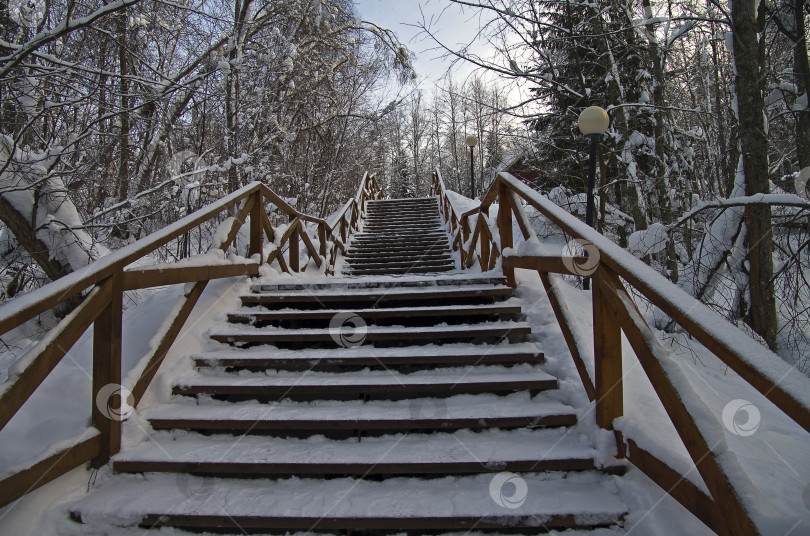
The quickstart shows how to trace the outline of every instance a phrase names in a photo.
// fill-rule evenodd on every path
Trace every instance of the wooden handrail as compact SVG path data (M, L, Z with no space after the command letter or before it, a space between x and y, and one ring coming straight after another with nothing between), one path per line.
M116 270L120 270L135 261L150 253L193 228L205 222L254 193L261 187L261 183L254 182L230 194L222 199L187 216L175 223L97 260L80 269L44 286L16 298L11 302L0 307L0 335L25 322L106 278Z
M498 174L478 207L459 214L453 207L438 171L433 177L432 194L439 196L442 213L453 234L454 249L460 247L463 267L471 267L477 260L483 272L493 267L484 244L490 238L493 247L500 246L503 254L503 272L511 282L514 268L529 268L539 273L589 399L594 402L597 424L610 430L615 419L623 415L621 332L625 333L711 494L709 499L693 486L678 486L673 496L720 534L760 534L750 514L758 507L734 486L746 484L735 461L717 455L725 448L722 425L691 389L679 369L658 342L622 283L622 279L669 316L805 430L810 431L810 380L765 348L751 342L751 338L703 304L583 222L507 173ZM593 355L595 378L591 378L583 358L586 352L553 272L593 277ZM522 208L522 201L533 207L570 236L586 245L588 273L581 273L583 257L554 256L543 250ZM676 473L651 454L630 448L629 462L636 464L668 491ZM486 221L489 208L497 200L500 206L497 219L498 237L487 237L481 222ZM512 249L511 236L514 220L529 246L517 251ZM725 513L721 516L706 515L707 504ZM468 222L478 214L474 229Z
M104 257L65 277L15 299L0 308L0 335L86 290L91 289L79 305L13 365L8 378L0 387L0 430L5 426L90 325L94 325L93 348L92 422L96 433L89 439L83 438L62 450L3 480L10 488L0 495L0 507L89 460L96 466L104 465L120 448L120 414L113 414L128 405L137 406L210 279L240 275L258 276L260 263L277 262L283 272L299 271L299 243L303 243L307 254L323 272L332 274L338 252L350 233L357 228L367 201L385 197L374 176L364 174L355 197L348 201L339 217L332 226L324 219L301 213L262 183L254 182L183 218L174 224ZM180 298L159 330L162 338L129 375L131 390L121 385L122 294L126 290L181 282L193 283ZM213 263L196 260L126 269L132 263L196 227L213 219L243 202L235 217L227 218L216 233L221 239L212 245L212 250L227 251L243 225L250 220L248 255L255 258L225 262L221 252ZM282 234L272 227L265 206L268 202L290 218L290 224ZM317 237L309 236L306 223L316 224ZM264 248L265 236L272 246L268 253ZM329 240L333 244L331 258L327 259Z
M491 225L486 208L476 208L459 215L448 195L439 171L433 172L430 194L438 196L442 213L451 228L453 250L460 252L461 264L463 268L469 268L477 261L483 271L489 271L496 268L500 259L502 250L500 234L497 240L491 232ZM471 226L470 222L471 218L475 218L475 225ZM512 247L510 242L507 247Z

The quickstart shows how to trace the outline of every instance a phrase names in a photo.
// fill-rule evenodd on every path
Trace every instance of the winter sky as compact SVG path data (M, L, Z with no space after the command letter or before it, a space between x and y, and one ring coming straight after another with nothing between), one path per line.
M477 37L481 25L485 22L481 10L460 6L447 0L355 0L360 17L395 32L399 38L415 55L414 66L418 76L418 88L429 91L452 67L452 77L458 82L462 82L477 69L468 62L454 60L419 26L424 25L446 46L455 50L467 47L470 52L486 60L496 58L495 48L483 39ZM490 83L500 84L506 90L508 99L514 104L523 101L526 95L523 87L514 81L507 82L492 73L483 73L478 70Z
M364 19L394 31L405 45L416 55L415 68L419 77L420 87L427 89L439 80L451 66L452 61L444 57L444 51L439 49L435 42L418 27L423 22L439 39L452 48L468 45L475 40L479 25L479 17L476 10L462 8L445 0L356 0L358 13ZM453 72L457 78L464 78L474 69L468 64L458 63ZM482 43L474 43L473 48L479 55L486 56L487 46Z

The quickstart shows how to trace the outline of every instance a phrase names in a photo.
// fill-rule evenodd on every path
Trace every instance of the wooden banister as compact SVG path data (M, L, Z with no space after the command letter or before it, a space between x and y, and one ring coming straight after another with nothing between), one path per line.
M82 268L40 288L18 297L12 302L0 307L0 335L51 308L107 278L114 272L121 269L214 217L220 213L251 195L263 185L255 181L214 203L203 208L183 218L174 224L101 258Z
M623 395L621 333L625 333L653 387L711 493L708 498L653 455L636 447L631 438L619 438L631 445L631 463L638 463L643 471L719 534L759 535L751 514L759 505L747 503L736 486L749 485L735 460L724 457L722 463L716 453L726 449L719 416L709 410L692 390L679 368L659 343L623 285L622 279L669 316L805 430L810 431L810 380L703 304L593 229L507 173L499 173L478 207L459 214L455 210L440 175L435 172L430 193L439 197L442 214L454 235L452 244L460 250L463 267L471 267L477 261L484 272L494 266L481 243L487 236L484 224L489 207L497 200L500 208L497 219L500 243L504 250L503 271L509 280L515 268L527 268L538 272L589 399L594 403L597 424L610 430L615 419L623 415ZM586 352L556 279L556 273L592 276L594 377L590 376L583 358ZM567 257L548 254L540 245L522 206L523 202L533 207L566 233L586 247L590 257ZM530 248L517 252L510 249L513 218ZM586 258L588 273L581 273ZM476 225L470 226L471 218L476 218Z

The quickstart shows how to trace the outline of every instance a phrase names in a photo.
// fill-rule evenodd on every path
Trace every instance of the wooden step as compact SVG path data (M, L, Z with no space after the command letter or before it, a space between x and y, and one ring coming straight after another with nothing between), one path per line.
M406 229L399 227L393 227L389 229L381 229L377 231L362 231L352 235L352 240L358 240L385 237L405 237L409 238L432 237L443 237L447 238L447 234L445 230L440 228L435 228L416 230Z
M406 269L410 268L443 267L455 268L455 262L448 256L444 259L427 259L408 257L402 257L401 260L391 259L371 259L347 261L347 266L353 270L358 269L380 269L401 268Z
M397 246L375 247L359 247L350 249L349 252L353 255L379 254L386 255L392 255L415 256L430 254L438 254L451 255L451 251L448 245L443 245L439 247L423 246Z
M373 400L368 402L354 401L332 401L304 402L282 401L271 404L249 402L190 405L176 403L150 406L143 413L153 428L163 430L176 429L208 432L291 435L298 433L325 434L332 432L380 432L389 433L422 430L447 431L461 429L474 429L573 426L577 420L574 410L568 406L548 399L542 393L532 399L526 392L504 396L488 395L460 395L445 399L421 398L395 401Z
M354 237L348 247L351 249L360 246L408 245L412 246L431 245L436 245L440 244L449 245L449 241L446 235L426 236L419 235L407 236L401 236L393 235L370 235Z
M443 231L436 231L413 233L395 231L391 231L372 233L358 233L351 237L350 245L356 242L361 243L390 241L396 239L420 242L430 242L443 239L448 240L447 234Z
M387 200L374 200L368 201L366 206L371 209L383 207L401 207L414 205L417 206L438 206L437 198L429 196L416 198L385 199Z
M441 220L437 206L429 208L409 208L396 210L382 209L370 209L366 211L365 221L379 221L387 219L394 219L406 221L411 221L423 219L436 219Z
M531 327L526 322L502 322L496 321L473 324L438 326L422 326L417 329L405 326L380 326L372 325L366 326L362 335L363 344L374 342L435 342L443 340L463 340L485 338L500 338L526 336L531 334ZM330 342L337 345L336 338L340 338L340 329L324 328L289 329L270 327L257 328L249 327L225 327L211 333L210 338L219 342L230 343L249 343L272 344L287 342L297 343L316 342Z
M433 222L427 221L399 222L384 221L376 222L372 222L366 221L361 232L363 234L375 234L384 233L417 235L423 233L432 233L444 231L442 227Z
M150 440L113 457L113 469L118 472L140 473L153 472L185 472L232 477L246 476L321 475L337 476L404 475L454 475L508 471L530 472L547 471L579 471L595 469L594 458L599 453L594 449L583 445L576 434L565 428L514 431L490 430L479 432L463 430L450 434L412 434L402 437L384 437L344 440L313 441L291 438L245 436L236 441L229 435L206 436L195 434L178 437L166 437L158 434Z
M414 216L392 216L388 215L376 217L374 216L367 216L362 227L366 228L370 226L388 226L392 227L399 226L405 227L413 225L420 227L429 227L438 228L442 227L444 223L437 213L432 214L425 214L418 217Z
M259 372L247 377L243 375L207 376L200 375L178 379L172 389L172 394L185 396L208 395L222 397L269 399L277 400L291 398L356 399L360 398L389 399L424 396L444 397L459 394L494 393L506 393L520 391L540 392L557 388L557 379L539 371L489 372L463 370L437 371L404 375L393 371L326 373L309 373L303 376L297 373L280 373L271 377Z
M356 260L361 260L369 258L401 258L403 254L396 252L387 252L351 251L344 256L347 261ZM420 253L420 258L446 258L450 255L449 251L430 251Z
M348 478L324 479L283 479L274 481L182 476L171 474L149 474L145 477L120 475L112 482L103 483L71 507L71 515L76 521L117 525L137 523L144 527L166 527L221 530L243 534L246 530L295 531L395 531L513 529L542 530L609 526L620 522L628 511L617 497L613 478L594 472L566 474L524 473L518 477L525 485L525 500L517 509L496 504L491 491L493 476L489 474L431 479L397 478L378 481ZM505 482L495 489L496 498L511 497L513 486Z
M382 245L353 247L349 249L348 253L352 255L364 254L403 255L410 255L415 256L431 254L438 254L451 255L451 250L448 244L434 245L412 245L398 244L396 245Z
M392 278L377 278L366 280L360 280L353 278L328 277L320 279L312 279L293 281L283 279L279 280L261 280L250 287L252 292L298 291L304 291L309 292L324 291L384 289L417 288L430 292L434 287L451 288L464 288L469 285L505 286L506 278L502 276L467 274L469 273L436 277Z
M417 352L412 348L386 348L362 347L331 349L284 350L273 348L272 351L262 347L247 349L214 351L192 356L196 367L226 367L256 369L309 370L315 371L324 369L332 370L336 367L361 367L395 369L400 367L493 365L535 364L543 362L544 356L533 343L493 345L473 345L465 344L422 347Z
M376 289L347 289L321 290L316 293L308 293L297 291L282 291L250 294L241 296L242 303L246 305L297 304L313 304L320 305L337 302L349 307L365 303L373 306L404 301L411 302L439 302L443 304L458 303L445 301L464 299L483 300L487 298L495 299L510 296L513 289L504 285L450 285L431 288L428 293L425 288L416 287Z
M443 321L447 321L447 317L458 317L462 318L501 315L518 315L521 311L520 306L514 305L492 304L483 304L475 306L434 306L391 308L380 309L376 308L366 308L354 310L342 309L328 309L280 311L257 311L250 309L228 314L228 321L234 323L261 324L284 321L289 322L305 320L330 320L339 314L348 314L360 317L369 324L381 319L424 318L432 319L439 318Z
M445 224L437 212L430 213L398 214L379 214L371 213L367 215L364 221L366 224L373 223L400 223L421 222L432 222L437 228Z
M456 268L452 266L436 267L419 267L397 268L371 268L367 269L361 268L352 268L349 266L344 270L344 274L353 276L366 275L393 275L397 274L406 275L424 274L448 272Z
M400 215L405 214L418 216L435 214L438 215L440 207L436 204L412 204L410 205L402 205L391 207L369 205L366 209L366 216L395 215Z

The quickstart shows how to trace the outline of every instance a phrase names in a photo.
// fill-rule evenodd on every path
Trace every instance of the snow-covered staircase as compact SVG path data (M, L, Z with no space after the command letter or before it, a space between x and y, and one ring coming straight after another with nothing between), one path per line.
M601 468L596 448L575 433L576 411L556 398L557 379L543 371L544 357L523 320L521 304L501 277L434 274L430 276L337 278L297 284L260 279L241 300L243 306L212 332L209 352L191 356L196 372L173 383L170 403L152 405L140 412L152 427L146 441L113 457L114 474L71 508L73 518L105 533L109 526L173 527L238 533L302 531L412 533L460 530L491 531L606 527L620 524L627 510L615 494L615 470Z
M396 274L412 274L450 271L455 268L447 236L441 220L437 197L425 198L369 201L366 206L366 215L362 231L353 235L348 248L344 273L349 275Z

